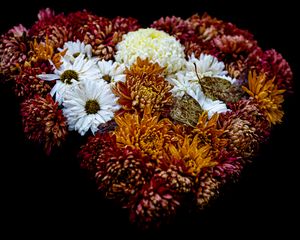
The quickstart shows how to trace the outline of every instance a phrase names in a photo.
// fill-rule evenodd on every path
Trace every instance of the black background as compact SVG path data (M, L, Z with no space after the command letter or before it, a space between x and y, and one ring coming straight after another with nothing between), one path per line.
M13 96L6 86L1 86L1 162L0 174L2 178L1 207L2 228L6 229L11 237L16 234L31 236L36 235L43 239L50 234L55 234L57 239L66 233L69 237L83 233L88 240L92 234L101 239L108 235L113 238L121 234L125 238L160 238L161 236L173 238L183 233L187 239L194 235L198 239L209 237L219 237L243 239L247 237L258 237L292 239L293 234L299 235L296 228L299 224L299 199L296 195L299 190L298 171L297 164L299 160L298 151L299 126L296 122L296 115L299 110L297 93L288 99L284 105L286 113L283 124L275 127L269 145L262 146L260 154L255 161L243 174L239 183L229 187L215 204L200 215L193 214L189 219L185 216L176 219L175 223L160 231L146 233L138 231L129 225L126 214L107 203L96 193L93 184L89 182L79 168L77 160L65 151L58 152L51 158L44 157L39 149L24 140L19 115L18 105ZM158 1L97 1L85 0L79 1L32 0L19 2L8 1L1 5L0 24L2 33L17 24L22 23L28 27L33 24L40 8L51 7L57 12L69 12L86 8L99 15L113 17L118 15L137 17L144 26L163 16L174 15L185 18L195 13L207 12L213 16L236 24L241 28L250 30L264 49L274 48L288 60L294 72L295 87L297 92L299 74L298 58L299 38L295 36L298 31L296 5L294 0L276 1L218 1L210 0ZM67 148L78 148L79 142L74 140Z

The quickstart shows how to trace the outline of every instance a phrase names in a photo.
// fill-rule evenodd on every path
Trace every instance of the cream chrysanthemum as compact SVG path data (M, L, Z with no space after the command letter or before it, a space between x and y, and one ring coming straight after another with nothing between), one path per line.
M41 79L48 81L57 80L54 86L51 91L51 95L55 97L56 101L60 104L64 101L64 95L67 89L69 89L78 84L79 81L86 79L91 81L96 80L100 78L100 73L95 61L86 59L84 54L81 54L75 59L74 64L66 59L62 58L62 63L60 67L55 69L54 74L41 74L37 76Z
M64 49L67 49L66 53L64 57L72 62L74 62L77 57L81 54L83 54L89 59L93 58L92 57L92 49L91 45L87 44L87 45L82 42L81 43L78 39L76 42L69 41L64 43L64 44L63 48L59 48L57 49L61 52L66 50Z
M111 85L111 86L120 81L124 82L126 78L126 76L124 73L125 69L125 65L117 62L113 62L112 60L107 61L103 60L97 62L100 72L100 77Z
M105 123L112 119L114 116L114 112L120 108L117 103L117 99L111 90L109 84L102 80L92 81L84 80L78 85L74 87L74 89L67 91L65 95L65 100L63 103L64 108L63 109L64 116L67 118L67 122L70 130L78 131L82 136L90 129L93 134L97 131L100 124Z
M127 66L129 66L136 62L137 57L144 59L149 58L151 62L158 63L161 67L165 67L165 74L172 74L182 69L185 64L186 60L185 61L184 47L173 37L162 31L160 31L150 28L145 29L140 29L134 32L130 32L123 36L123 40L116 46L117 52L115 58L117 62L123 63Z

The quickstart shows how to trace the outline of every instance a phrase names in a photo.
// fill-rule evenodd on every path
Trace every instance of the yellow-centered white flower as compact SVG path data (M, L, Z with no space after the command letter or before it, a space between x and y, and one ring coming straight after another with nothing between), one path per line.
M112 86L117 82L122 81L123 83L126 79L126 75L124 73L125 69L125 65L117 62L113 62L112 60L107 61L103 60L97 62L100 72L100 77Z
M59 68L54 70L54 74L41 74L37 76L42 80L51 81L56 80L56 83L50 92L53 97L54 95L56 100L60 105L63 101L66 90L71 89L81 81L85 80L94 81L100 79L100 74L99 69L94 60L90 60L85 58L84 54L80 54L75 60L76 61L72 62L62 57L62 64Z
M84 43L77 40L76 42L70 41L64 43L63 48L59 48L57 49L61 52L67 49L66 54L65 52L64 58L72 62L74 62L77 57L81 54L83 54L86 58L91 59L92 57L92 48L90 44L84 44Z
M64 116L66 117L69 128L69 130L73 130L78 131L82 136L90 129L94 135L98 130L99 124L105 123L111 120L114 116L114 112L118 110L120 107L117 103L117 99L111 90L110 86L103 80L99 79L98 81L89 81L85 80L81 82L72 89L66 91L65 95L65 99L63 103L64 108L63 109Z

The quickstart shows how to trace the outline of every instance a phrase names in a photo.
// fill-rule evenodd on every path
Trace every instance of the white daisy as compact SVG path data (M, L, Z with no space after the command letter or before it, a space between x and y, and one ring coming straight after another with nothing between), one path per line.
M117 99L111 90L109 84L102 80L98 81L83 81L72 90L66 92L65 96L65 100L63 103L64 108L63 109L64 116L67 118L67 122L69 126L69 130L74 130L78 131L82 136L90 129L93 134L97 131L99 125L106 122L110 120L114 117L114 112L118 110L121 107L116 103Z
M107 61L103 60L99 61L98 60L98 65L100 72L100 77L111 85L113 85L117 82L122 81L123 83L126 79L126 75L124 73L125 69L125 65L117 62L113 62L112 60Z
M213 77L222 76L227 74L224 63L220 61L215 57L211 55L203 54L200 55L199 59L195 58L194 54L193 54L189 57L189 61L186 64L186 68L188 72L195 72L197 69L197 73L200 78L205 77Z
M85 55L88 59L91 59L92 57L92 48L90 44L85 45L84 43L78 40L75 42L69 41L64 43L64 44L63 48L59 48L57 49L61 52L67 49L66 53L63 57L72 62L74 62L77 57L81 54Z
M59 69L55 69L54 74L41 74L37 76L41 79L48 81L57 80L55 85L50 92L53 97L55 95L56 100L60 105L63 101L65 92L68 89L78 81L81 81L85 79L90 80L96 80L100 78L100 73L98 68L94 61L86 59L84 55L80 54L73 63L63 58L62 59L62 64Z

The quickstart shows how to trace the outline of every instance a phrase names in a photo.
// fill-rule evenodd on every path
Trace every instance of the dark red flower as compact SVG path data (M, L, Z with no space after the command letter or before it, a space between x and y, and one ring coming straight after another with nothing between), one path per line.
M206 42L204 42L201 40L198 39L194 41L186 41L184 44L185 48L184 52L185 50L186 57L191 56L193 53L195 57L198 58L200 57L201 53L208 54L212 54L213 56L212 51L213 47L210 41Z
M268 121L265 117L263 113L260 109L257 102L250 98L251 99L242 99L236 103L229 103L228 105L232 112L229 112L225 114L221 114L221 118L220 118L224 125L225 121L228 121L229 119L238 118L245 120L246 120L251 123L251 127L255 128L255 132L258 137L259 142L261 143L267 141L271 131L269 122Z
M154 162L152 162L149 158L142 156L141 151L130 147L118 148L115 143L108 147L104 151L100 151L96 164L97 171L95 174L96 182L100 191L102 191L107 198L116 200L125 207L128 205L129 199L137 193L150 179L153 173Z
M247 76L248 72L255 63L259 60L261 49L257 46L257 42L253 40L247 40L243 35L237 36L224 35L216 37L212 40L214 48L211 53L212 54L218 57L218 59L224 62L229 73L232 77L239 78Z
M205 208L209 203L219 195L219 191L221 186L222 186L222 181L220 181L218 177L214 176L212 168L209 168L204 171L200 173L202 174L198 177L198 184L197 188L195 192L196 204L198 208L200 210Z
M40 43L41 41L45 42L47 36L50 44L55 48L62 47L65 41L66 42L69 38L69 33L67 27L67 20L65 16L63 14L55 15L54 11L50 10L51 9L47 9L45 10L41 10L38 15L39 20L33 25L29 31L29 36L33 38L36 38Z
M115 48L118 42L122 40L122 35L128 32L137 30L140 26L137 20L133 18L127 18L117 17L112 20L104 17L97 17L86 12L78 12L69 16L70 22L73 34L73 40L79 40L91 45L92 47L93 54L101 58L106 60L113 59L116 50ZM75 22L75 24L72 23Z
M131 31L135 31L139 29L140 28L140 24L139 24L137 19L130 17L126 18L118 16L119 17L114 18L112 21L113 26L114 30L120 32L124 34L129 32Z
M23 64L27 58L27 53L29 49L27 38L27 30L24 26L20 25L11 29L5 34L0 37L0 74L5 76L3 81L8 81L12 79L12 75L17 74L19 65L20 66Z
M288 63L283 57L280 53L276 52L276 50L272 49L264 52L261 60L261 64L258 66L258 70L263 72L267 74L268 79L273 79L271 78L275 77L274 83L278 86L278 89L287 89L286 93L291 93L294 91L292 90L293 84L292 80L293 78L293 74L290 67Z
M73 12L69 14L68 14L66 18L67 20L67 27L72 36L76 36L78 34L78 30L84 25L88 22L91 22L99 18L99 17L85 10L81 11Z
M196 14L189 18L188 17L188 21L192 24L195 31L199 38L207 40L213 39L214 37L224 35L238 36L242 36L246 39L251 40L253 40L253 36L249 31L238 28L234 24L227 22L225 22L216 18L212 18L209 14L205 13L201 16L200 16Z
M112 59L115 53L115 48L116 44L120 41L122 37L122 33L114 30L112 21L106 18L102 17L98 17L98 18L92 21L87 22L79 28L77 32L75 32L73 36L73 40L79 40L91 45L93 54L100 57L100 59L104 59L107 60Z
M220 151L220 152L216 158L216 161L219 163L211 169L212 176L217 178L217 179L223 183L224 183L229 180L233 180L237 179L240 175L246 164L250 161L249 159L245 159L237 155L240 154L233 149L228 148Z
M21 104L21 112L23 124L24 133L28 139L34 142L40 143L44 148L46 154L50 154L53 148L61 145L65 141L67 133L67 125L61 109L59 109L58 103L53 101L52 96L48 94L45 98L37 95L34 98L27 100Z
M175 37L179 40L184 44L185 42L195 40L196 38L195 32L192 25L189 21L184 20L179 17L171 16L173 17L160 18L159 20L155 21L151 24L151 27L160 30L164 31L169 34Z
M39 66L34 66L26 67L22 68L20 73L15 79L15 94L19 97L23 99L28 99L32 98L37 94L42 97L46 97L46 96L51 90L54 84L54 82L47 81L43 81L36 76L40 74L50 73L54 70L53 69L52 65L48 62L43 62L35 65L41 65Z
M115 136L112 135L108 133L100 134L102 133L98 133L94 136L90 136L88 139L86 144L82 146L78 156L81 160L80 166L84 169L89 171L89 175L93 178L95 177L95 173L98 171L96 166L97 162L99 156L104 152L106 153L106 157L111 151L111 154L113 154L115 150L116 149L117 149L116 143Z
M165 179L157 178L155 177L151 179L150 183L145 185L139 192L131 202L130 211L130 221L136 224L145 229L152 228L158 228L161 224L169 222L176 213L178 208L180 205L179 199L177 197L176 193L170 189L166 184Z

